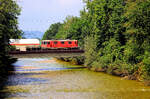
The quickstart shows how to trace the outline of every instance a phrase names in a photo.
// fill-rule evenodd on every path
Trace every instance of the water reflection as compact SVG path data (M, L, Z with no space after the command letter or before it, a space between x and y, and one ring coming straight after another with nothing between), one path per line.
M19 59L19 61L12 65L16 66L15 67L15 71L31 71L29 72L38 71L49 71L62 70L71 69L75 69L86 68L82 66L77 66L75 67L63 65L58 63L54 60L52 58L48 59L46 58L42 59L38 58L37 59L33 59L21 58L23 59Z

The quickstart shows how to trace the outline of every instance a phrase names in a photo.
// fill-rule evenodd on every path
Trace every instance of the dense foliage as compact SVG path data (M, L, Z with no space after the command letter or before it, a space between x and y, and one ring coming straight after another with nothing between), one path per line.
M56 24L52 24L49 28L45 33L46 34L44 34L42 39L44 40L51 39L55 39L55 37L58 32L60 27L61 27L61 23L54 23Z
M9 66L12 61L11 62L9 55L8 57L8 52L10 48L9 43L9 39L12 38L19 38L21 34L21 30L20 32L18 29L17 23L18 25L17 18L18 14L19 16L20 9L14 0L0 0L0 43L1 41L0 46L0 73L5 73L8 71L5 69L9 69Z
M85 8L80 12L80 17L67 17L62 25L59 30L55 35L55 38L60 39L75 39L79 40L81 48L84 48L85 54L84 65L90 68L96 68L96 70L104 71L111 74L116 74L122 76L127 76L132 75L132 79L136 79L141 80L150 78L150 60L149 62L150 56L150 0L83 0L86 4Z

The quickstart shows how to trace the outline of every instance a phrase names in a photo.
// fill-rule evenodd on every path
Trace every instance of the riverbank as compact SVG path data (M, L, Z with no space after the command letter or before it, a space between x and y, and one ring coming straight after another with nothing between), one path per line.
M133 73L129 73L129 71L127 70L120 70L119 68L115 67L112 66L111 68L106 66L107 67L101 68L99 67L85 66L89 70L96 72L103 72L107 74L109 74L115 76L121 77L125 80L134 80L142 82L144 85L149 86L150 86L150 81L148 80L146 80L142 79L141 75L141 71L138 69L137 71ZM84 67L84 58L83 56L81 57L70 57L66 58L62 57L56 59L58 60L68 62L72 64L79 65L83 65Z
M83 65L84 63L84 56L76 56L74 57L66 57L68 58L64 57L66 58L62 57L57 58L55 59L61 60L67 62L69 62L76 65Z
M150 80L142 79L141 75L141 71L137 71L132 74L128 73L130 72L126 70L122 71L118 68L95 68L91 67L93 68L87 68L90 70L96 72L103 72L107 74L114 75L112 76L117 76L121 77L125 80L133 80L138 81L142 83L147 86L150 86Z

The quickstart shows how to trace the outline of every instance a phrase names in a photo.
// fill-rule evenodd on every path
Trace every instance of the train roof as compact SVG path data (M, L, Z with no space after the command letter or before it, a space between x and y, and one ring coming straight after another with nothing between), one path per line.
M10 39L10 44L39 44L41 42L37 39Z
M78 41L76 40L41 40L44 41Z

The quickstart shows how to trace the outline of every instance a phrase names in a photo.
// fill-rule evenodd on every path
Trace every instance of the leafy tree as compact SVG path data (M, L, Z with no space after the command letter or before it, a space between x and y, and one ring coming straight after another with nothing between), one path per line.
M10 63L9 60L8 54L9 48L9 39L12 38L17 38L21 37L21 33L23 33L19 30L18 29L18 25L17 25L18 23L17 18L19 17L17 17L20 13L19 14L20 10L20 9L14 0L0 0L0 43L1 41L0 46L0 68L2 73L6 72L6 68L5 67Z
M126 51L126 59L128 59L127 63L128 62L131 62L135 64L144 64L140 66L136 69L141 69L142 67L142 76L145 78L149 78L150 80L150 62L148 61L150 52L150 46L149 48L150 42L150 10L150 1L148 0L144 0L142 1L138 0L134 1L136 2L132 2L132 5L134 5L134 9L133 9L129 12L133 14L128 15L129 22L128 23L128 30L127 32L128 42L126 50L128 50L130 51ZM129 6L131 4L130 2ZM130 50L129 49L130 47Z
M64 22L63 23L63 24L58 33L56 36L56 38L61 39L69 39L68 35L71 33L69 32L72 24L72 22L73 24L76 19L76 17L68 16L67 16Z
M96 46L93 50L89 44L89 49L92 49L85 52L88 53L96 53L98 54L97 58L93 60L90 64L92 64L92 66L97 67L97 63L99 63L99 61L103 60L99 66L99 67L102 66L102 67L107 66L107 67L111 64L118 60L119 59L120 61L122 57L121 56L123 55L118 56L118 54L122 54L121 51L122 47L125 43L125 35L122 33L124 33L126 29L123 26L124 20L125 22L125 17L122 16L124 12L123 6L124 7L123 2L124 4L123 0L115 0L117 1L111 0L95 0L91 2L87 2L87 12L89 13L87 18L91 20L91 21L89 24L92 28L90 32L90 36L91 38L94 34L94 39L89 40L86 42L94 42L93 44ZM87 54L85 54L85 60L90 60L92 57L92 55L88 57ZM91 52L89 51L94 50ZM86 49L88 49L87 47ZM92 24L94 25L91 25ZM94 40L96 41L93 41Z
M52 24L49 28L45 33L42 39L45 40L51 39L55 39L55 37L59 30L62 24L58 22L59 23Z

